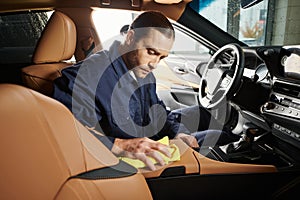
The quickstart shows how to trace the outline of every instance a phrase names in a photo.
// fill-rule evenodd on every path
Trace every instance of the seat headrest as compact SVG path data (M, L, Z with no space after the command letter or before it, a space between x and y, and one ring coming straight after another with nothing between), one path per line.
M61 12L55 11L50 18L44 30L35 50L33 58L33 62L36 64L47 63L60 62L65 60L69 60L74 54L76 46L76 27L73 21L67 16Z

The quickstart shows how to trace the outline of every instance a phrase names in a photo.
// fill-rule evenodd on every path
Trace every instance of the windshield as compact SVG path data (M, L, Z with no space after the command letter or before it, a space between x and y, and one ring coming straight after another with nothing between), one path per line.
M240 0L195 0L189 5L196 11L201 15L213 23L226 32L230 34L236 38L250 46L270 45L272 37L271 36L273 30L272 27L274 20L274 5L273 1L266 0L259 3L251 7L245 9L241 8L240 4ZM282 45L284 41L276 41L276 45Z

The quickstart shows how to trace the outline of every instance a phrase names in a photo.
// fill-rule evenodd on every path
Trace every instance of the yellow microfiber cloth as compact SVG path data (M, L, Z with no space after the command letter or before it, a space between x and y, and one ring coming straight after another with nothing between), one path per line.
M169 139L166 135L165 137L157 141L160 142L162 144L164 144L170 147L171 153L171 157L169 158L163 154L159 152L163 158L163 159L167 165L169 162L176 161L180 160L180 153L178 147L174 144L169 145ZM119 157L121 160L137 168L142 168L146 166L143 162L137 159L134 159L126 157ZM157 162L156 160L150 157L149 157L154 164L158 163Z

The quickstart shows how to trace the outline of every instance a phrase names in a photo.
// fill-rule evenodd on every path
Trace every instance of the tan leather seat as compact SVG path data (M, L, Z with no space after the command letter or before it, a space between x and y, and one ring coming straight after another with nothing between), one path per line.
M0 172L0 199L44 199L73 199L152 199L152 197L144 177L133 168L121 162L100 142L84 127L76 120L68 109L57 101L30 89L22 86L6 84L0 84L0 131L1 135L0 146L0 155L1 159Z
M76 46L76 27L73 21L66 15L59 11L55 11L51 16L45 28L42 33L41 37L38 43L33 56L33 65L22 68L22 78L25 86L40 92L49 96L53 93L53 86L52 81L61 75L60 71L64 68L74 63L68 62L74 54Z

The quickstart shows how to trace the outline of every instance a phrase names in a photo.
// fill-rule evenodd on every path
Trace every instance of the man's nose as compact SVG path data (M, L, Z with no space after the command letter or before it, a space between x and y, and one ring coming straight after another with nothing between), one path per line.
M151 69L155 69L160 61L159 57L155 58L150 62L150 65Z
M149 68L150 66L151 70L156 69L157 65L157 63L155 63L151 62L150 64L149 62Z

